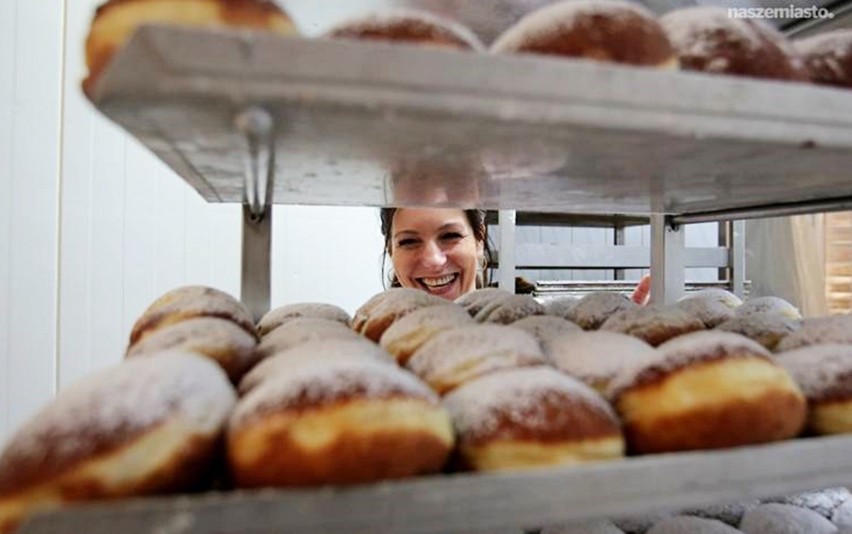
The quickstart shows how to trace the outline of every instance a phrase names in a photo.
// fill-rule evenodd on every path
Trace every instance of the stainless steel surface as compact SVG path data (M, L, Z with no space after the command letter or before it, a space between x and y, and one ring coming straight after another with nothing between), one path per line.
M635 246L576 245L556 245L540 243L516 244L515 257L515 266L524 269L647 269L651 264L651 247ZM683 249L683 262L685 268L702 267L723 267L729 264L728 250L720 247L692 247ZM502 269L503 249L501 246L500 266Z
M274 122L271 116L262 108L255 106L251 106L238 114L234 121L235 128L245 137L245 152L244 156L245 164L243 186L243 203L247 205L252 216L256 218L263 216L265 207L271 203L275 164L274 157Z
M97 107L147 145L210 201L241 202L243 147L230 123L234 113L249 104L263 105L280 125L276 139L276 176L273 199L277 203L340 205L445 205L556 212L629 214L719 212L809 199L852 198L852 93L811 86L642 69L540 57L501 57L382 44L314 41L246 33L148 27L137 34L101 78L94 97Z
M259 217L255 215L248 204L243 204L241 272L241 291L240 298L249 310L256 322L270 309L271 275L272 210L272 205L267 203Z
M653 214L651 218L651 251L650 274L651 278L650 297L650 304L667 304L674 303L684 293L685 273L685 232L683 226L672 226L668 217L660 214Z
M311 490L242 492L118 502L97 506L78 507L37 517L21 529L21 534L41 534L61 532L141 534L154 532L245 533L309 532L313 533L392 532L396 534L503 532L598 517L611 517L737 501L852 483L852 436L798 440L769 445L716 451L647 456L575 467L547 468L497 474L463 474L425 478L348 488L327 488Z
M499 234L500 244L499 267L499 276L498 287L515 294L516 251L516 241L515 236L516 212L513 210L500 210L498 215L499 221Z
M516 226L563 226L598 227L607 228L645 225L649 224L648 216L632 216L617 214L588 214L560 213L547 213L528 211L516 212ZM497 211L489 210L486 214L486 220L487 224L497 225Z
M766 218L823 212L844 211L852 210L852 197L840 198L831 198L788 202L777 204L718 210L678 215L672 216L672 221L676 224L687 224L718 221L751 219L758 218ZM852 182L852 172L849 179Z
M746 268L745 221L733 221L732 228L731 244L729 249L731 258L730 262L731 266L731 284L730 291L741 298L745 298L745 278Z

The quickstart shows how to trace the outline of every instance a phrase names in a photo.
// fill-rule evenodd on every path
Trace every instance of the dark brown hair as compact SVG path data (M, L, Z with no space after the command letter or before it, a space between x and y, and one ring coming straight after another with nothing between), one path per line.
M494 256L493 249L489 239L486 221L486 210L466 209L464 213L472 229L475 241L483 243L483 251L486 266L481 277L477 275L476 288L487 287L490 282L492 261ZM381 208L380 212L381 224L381 231L384 238L384 248L382 258L382 273L385 269L385 263L391 248L392 226L394 215L398 208ZM392 272L389 279L390 287L401 287L396 275Z

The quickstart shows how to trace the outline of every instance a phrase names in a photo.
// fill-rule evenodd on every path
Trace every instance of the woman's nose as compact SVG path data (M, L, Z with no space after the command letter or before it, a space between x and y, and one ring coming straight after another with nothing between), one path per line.
M432 267L433 266L442 266L446 261L446 254L437 242L426 242L426 246L422 249L421 263L426 266Z

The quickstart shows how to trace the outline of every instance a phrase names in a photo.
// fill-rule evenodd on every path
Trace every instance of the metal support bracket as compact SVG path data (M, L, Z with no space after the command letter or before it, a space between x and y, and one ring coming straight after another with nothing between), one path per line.
M241 299L248 308L256 321L269 310L270 304L271 278L272 196L274 183L274 125L274 120L268 112L260 107L252 106L241 111L234 119L234 126L243 136L246 143L246 152L243 188L243 215L241 281Z
M685 286L684 236L685 232L682 226L672 225L670 216L660 214L652 214L650 218L651 226L651 304L665 304L674 303L683 294Z

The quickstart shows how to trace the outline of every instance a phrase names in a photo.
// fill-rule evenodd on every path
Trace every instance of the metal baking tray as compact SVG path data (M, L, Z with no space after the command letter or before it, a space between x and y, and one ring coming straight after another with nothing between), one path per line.
M245 491L145 499L81 506L36 516L22 527L20 534L42 534L64 532L85 532L89 534L185 533L250 534L291 532L319 534L382 533L419 534L484 533L511 533L555 523L576 522L591 518L628 516L779 495L852 483L852 436L792 440L773 444L715 451L644 456L577 467L547 468L495 474L462 474L428 477L347 488L326 488L293 491L275 490Z
M239 31L149 26L140 29L100 78L91 96L96 107L151 149L209 202L243 202L248 143L237 117L252 105L264 109L273 126L269 146L274 159L273 203L339 205L441 205L598 214L694 214L790 205L817 212L833 203L852 207L852 91L789 83L620 66L578 60L533 56L498 56L481 53L426 49L408 45L295 38Z

